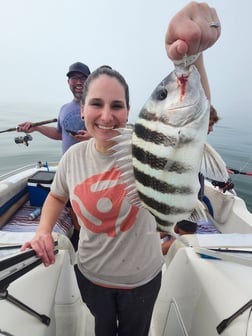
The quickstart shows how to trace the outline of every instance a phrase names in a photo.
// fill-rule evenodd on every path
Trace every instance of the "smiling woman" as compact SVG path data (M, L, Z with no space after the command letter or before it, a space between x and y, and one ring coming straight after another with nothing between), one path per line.
M118 72L107 67L102 66L91 74L84 86L83 95L81 102L81 113L85 120L86 126L90 133L96 140L96 148L98 151L106 153L113 144L114 143L107 140L111 138L115 135L114 129L124 127L128 119L129 107L129 99L128 86L125 80Z
M77 255L76 275L82 297L95 317L95 336L112 336L120 334L148 336L154 304L160 288L163 259L159 234L153 234L156 229L156 220L148 210L131 204L126 196L125 184L121 180L117 165L118 161L111 149L115 139L108 140L117 134L116 129L126 126L129 110L129 97L128 86L124 78L116 71L107 67L101 67L94 71L85 82L82 100L81 113L84 118L88 132L93 136L90 140L82 142L71 147L60 160L50 192L43 207L39 227L33 239L23 245L22 250L28 247L34 248L46 266L54 263L52 231L55 221L66 201L70 200L80 226L80 236ZM173 29L168 28L168 55L174 54L177 45L182 43L192 47L192 30L186 28L192 25L190 14L194 13L193 27L197 29L199 41L197 53L205 49L205 45L212 45L218 36L214 30L207 23L215 18L213 9L204 4L192 2L183 9L181 13L172 19ZM195 65L202 75L204 71L201 55ZM183 23L183 35L181 31L181 19ZM201 34L206 29L209 34ZM126 145L125 150L131 150Z
M117 161L107 150L113 143L107 143L108 137L115 133L114 127L123 127L128 117L129 106L126 92L118 79L103 74L92 81L84 98L83 114L94 136L85 143L76 144L65 154L59 164L52 190L42 211L39 227L34 238L22 247L32 247L41 255L45 264L49 265L55 261L52 251L52 238L51 233L55 218L64 202L70 198L81 228L78 253L78 278L92 291L90 297L86 297L89 291L83 290L83 299L89 302L90 309L96 316L96 334L112 336L121 332L118 328L132 328L127 334L147 335L151 313L160 282L159 273L162 266L162 257L159 236L148 233L155 231L156 224L153 218L146 210L130 205L125 196L124 184L119 181L119 173L115 168ZM110 5L94 0L88 9L88 13L83 20L83 13L87 11L84 1L78 0L74 2L44 0L37 3L28 0L26 7L21 6L17 0L17 8L12 1L5 4L9 8L7 20L0 21L6 29L0 31L7 35L14 26L10 40L5 34L2 39L6 45L2 46L3 63L8 73L1 72L2 92L11 93L7 99L12 99L15 91L15 99L34 100L38 105L45 100L56 101L67 93L62 92L61 78L62 70L76 58L82 59L83 55L92 68L107 62L124 72L132 87L134 104L142 105L143 101L149 94L156 82L167 75L168 65L164 49L164 31L175 7L187 4L187 1L135 1L131 0L122 3L115 0L111 0ZM214 61L218 57L218 62L213 62L212 75L221 74L212 89L219 94L221 103L230 102L237 89L232 80L232 89L223 91L227 78L237 70L230 71L229 57L223 54L223 43L220 51L215 49ZM190 15L186 12L174 24L173 33L183 35L175 37L176 47L182 41L191 41L191 30L187 27L197 4L193 1L190 5ZM217 34L219 28L209 27L209 22L218 22L211 8L215 1L210 1L210 7L204 4L203 8L207 13L196 11L196 23L205 25L199 27L199 33ZM232 35L232 29L239 30L246 20L234 26L233 22L237 15L236 11L230 22L230 35L234 41L241 41L239 37L245 34ZM115 296L119 298L124 297L127 307L125 320L115 308L123 303L112 301ZM238 54L244 54L247 44L239 42L243 45L243 53L238 48L224 48L240 64ZM194 53L202 51L210 41L201 41L193 45L200 46ZM217 1L218 6L222 7L225 15L227 3ZM134 108L131 117L134 121L140 108ZM104 298L104 291L111 293L110 300ZM212 71L210 58L207 58L208 70ZM101 312L94 311L97 302ZM81 80L77 79L76 86L81 87ZM96 29L92 29L94 21L98 23ZM235 3L229 3L229 14L232 7ZM11 52L3 55L6 47ZM215 106L219 104L213 94ZM144 331L134 329L143 326ZM148 301L150 292L154 296ZM246 6L238 3L239 8ZM69 126L68 130L77 130ZM13 89L6 92L6 87ZM108 320L113 322L108 327ZM23 90L24 86L30 90Z

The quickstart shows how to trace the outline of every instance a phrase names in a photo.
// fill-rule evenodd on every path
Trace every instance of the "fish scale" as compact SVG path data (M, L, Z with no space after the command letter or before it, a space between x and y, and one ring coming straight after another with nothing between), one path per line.
M200 82L200 76L195 66L193 64L188 68L181 66L170 73L155 89L141 110L133 128L118 129L120 135L112 139L118 143L113 148L118 164L118 168L121 172L121 180L126 186L127 196L130 203L139 207L143 207L150 211L155 217L158 230L170 232L173 225L180 220L189 218L194 211L199 211L202 207L198 199L198 193L200 186L198 176L201 166L206 141L209 119L209 103ZM215 175L212 171L218 162L218 176L222 174L221 171L226 165L213 149L209 152L214 158L204 157L204 174L210 161L211 173ZM222 178L227 178L227 172Z

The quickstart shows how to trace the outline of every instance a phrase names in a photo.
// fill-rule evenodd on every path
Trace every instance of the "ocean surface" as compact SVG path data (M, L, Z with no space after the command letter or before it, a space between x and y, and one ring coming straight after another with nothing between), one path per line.
M29 143L29 146L15 143L15 138L25 134L14 131L10 132L0 133L0 175L25 165L34 164L34 167L38 161L47 162L57 162L61 156L61 141L52 140L44 136L37 132L31 134L33 138ZM252 172L252 139L250 127L246 122L238 124L234 121L224 119L219 121L214 128L214 132L208 135L208 141L222 156L228 168L232 168L242 172ZM50 119L57 118L59 106L27 106L23 105L17 106L0 106L0 110L7 113L1 113L0 120L0 130L4 130L10 128L15 127L20 123L27 120L34 122ZM248 209L252 212L252 176L238 174L229 175L234 184L236 193L245 201ZM55 123L50 125L55 126Z

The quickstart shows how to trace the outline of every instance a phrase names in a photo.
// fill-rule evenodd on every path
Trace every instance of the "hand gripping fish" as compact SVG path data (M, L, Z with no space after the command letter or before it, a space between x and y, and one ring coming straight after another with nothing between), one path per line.
M112 139L118 143L113 148L117 160L122 182L126 184L127 196L130 203L148 209L155 218L157 223L157 230L171 232L171 227L177 222L183 219L193 218L193 212L200 212L201 203L198 199L198 194L200 187L198 175L200 171L206 177L227 182L228 176L225 164L217 152L206 143L209 121L209 103L202 88L199 73L194 65L187 66L179 65L157 86L141 110L133 129L127 128L119 129L119 135Z

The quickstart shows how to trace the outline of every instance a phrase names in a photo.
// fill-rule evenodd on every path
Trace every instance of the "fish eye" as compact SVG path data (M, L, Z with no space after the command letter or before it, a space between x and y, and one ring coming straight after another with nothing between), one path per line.
M163 87L161 88L157 91L157 96L155 97L159 100L164 100L167 96L168 93L166 88Z

